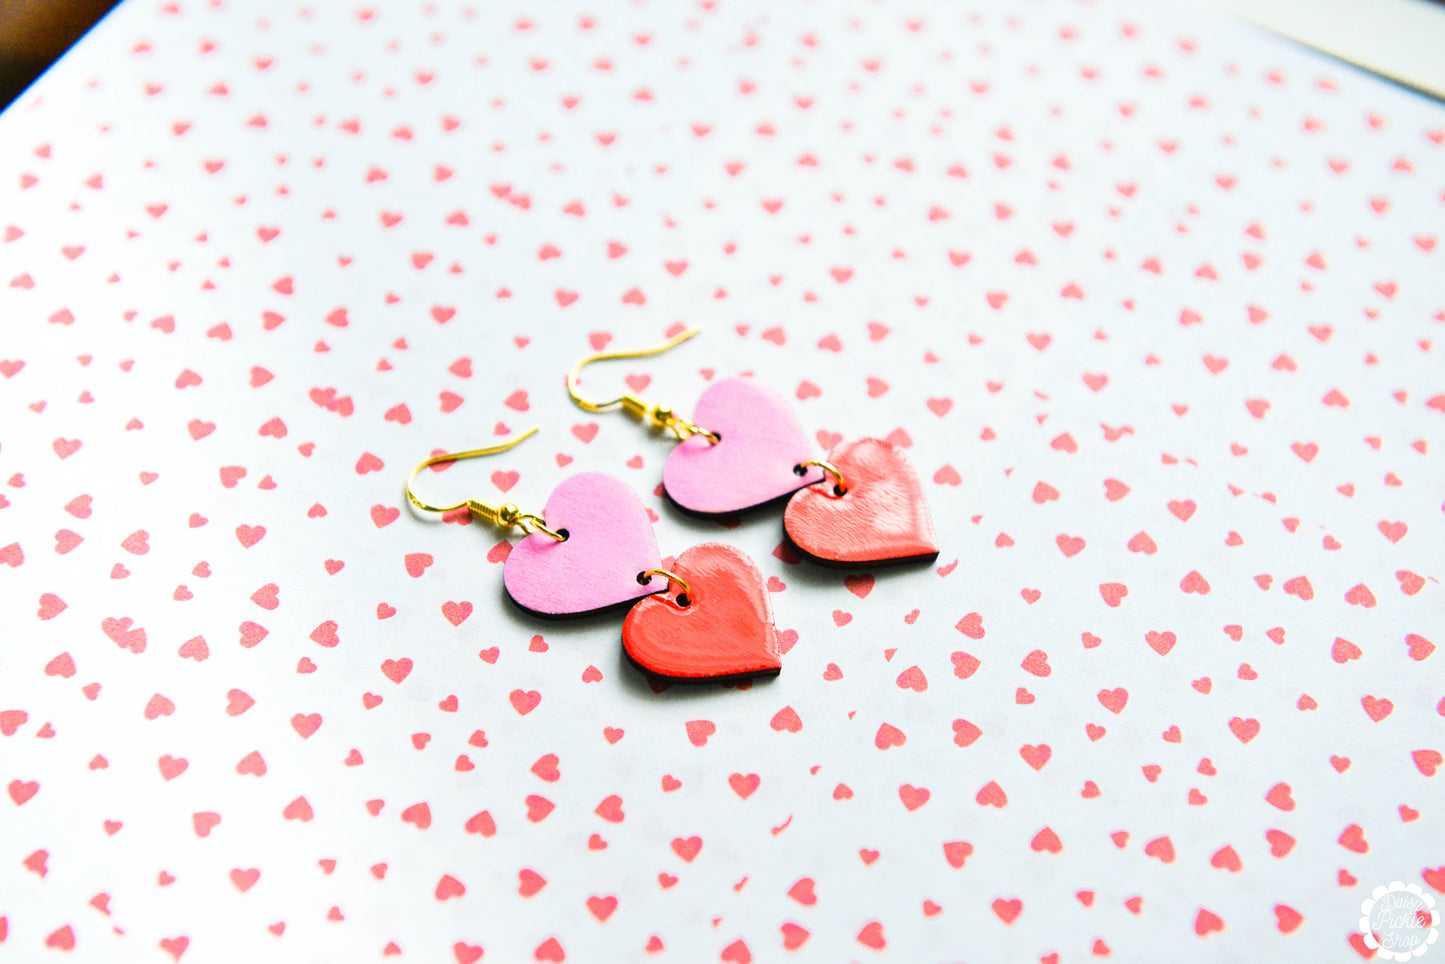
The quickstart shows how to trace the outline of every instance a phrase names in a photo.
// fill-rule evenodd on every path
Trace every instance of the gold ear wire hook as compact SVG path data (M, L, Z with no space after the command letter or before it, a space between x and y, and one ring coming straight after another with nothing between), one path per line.
M486 520L503 528L520 527L527 533L540 532L560 542L565 541L566 536L547 527L543 518L530 513L524 513L513 503L494 506L472 499L442 507L430 505L416 496L411 489L416 477L423 469L434 465L497 454L511 449L538 431L540 427L535 426L507 441L493 446L454 453L445 453L430 457L417 465L408 476L405 487L406 496L412 505L423 511L443 513L465 508Z
M668 406L652 405L634 394L626 393L608 401L596 402L584 398L577 389L581 371L586 365L601 361L655 356L667 351L701 332L700 327L694 326L686 329L659 345L634 350L602 352L585 357L574 365L566 377L567 390L574 403L588 412L602 412L620 408L636 420L650 419L657 427L674 432L681 441L693 435L701 435L716 445L720 440L720 436L704 429L672 411Z

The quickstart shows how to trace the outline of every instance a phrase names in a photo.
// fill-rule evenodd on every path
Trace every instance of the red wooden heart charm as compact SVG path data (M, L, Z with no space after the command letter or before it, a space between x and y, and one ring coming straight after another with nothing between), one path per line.
M842 442L829 453L827 460L841 472L847 490L839 496L834 478L800 490L791 497L784 513L785 533L800 552L824 564L850 565L936 559L939 551L928 507L919 477L900 450L891 443L878 439L859 439Z
M686 582L689 591L655 595L639 601L627 615L621 632L628 658L649 675L680 681L696 681L778 674L782 666L771 606L764 580L755 563L739 549L721 543L701 543L682 552L670 570Z

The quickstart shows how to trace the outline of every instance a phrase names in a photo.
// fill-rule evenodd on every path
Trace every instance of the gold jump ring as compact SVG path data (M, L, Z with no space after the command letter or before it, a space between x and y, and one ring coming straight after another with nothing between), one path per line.
M835 478L834 493L835 497L840 497L848 492L849 487L841 471L835 465L823 460L812 459L799 463L796 470L807 470L807 466L816 466L822 469L826 475L831 475ZM800 475L804 471L799 471Z
M677 595L676 600L686 599L691 601L690 588L686 580L668 570L660 569L649 569L639 574L638 579L639 583L646 584L653 575L660 575L680 587L680 591ZM679 602L679 608L683 608L683 604Z

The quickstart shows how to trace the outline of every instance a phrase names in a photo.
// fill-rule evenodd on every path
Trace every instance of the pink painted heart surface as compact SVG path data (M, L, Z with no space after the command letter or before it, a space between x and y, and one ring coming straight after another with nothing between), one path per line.
M816 466L800 477L793 468L814 456L805 432L785 398L747 377L721 380L704 391L695 408L693 422L721 437L717 445L696 434L676 446L666 459L662 482L667 495L685 511L706 515L729 514L763 505L822 478Z
M608 609L661 591L663 586L638 584L637 574L662 565L648 513L632 489L615 477L601 473L583 473L564 480L550 495L543 515L551 529L566 532L568 538L560 543L544 533L531 533L512 548L504 567L504 585L511 598L525 610L547 617L577 616Z
M621 632L627 657L649 674L685 682L776 674L782 667L769 596L762 576L753 560L740 550L722 543L702 543L685 550L676 560L671 570L688 583L687 605L681 606L677 596L657 596L640 601L627 615Z
M848 485L844 495L836 495L833 480L800 490L790 500L784 514L785 532L799 550L821 562L848 565L935 559L939 551L927 502L918 476L899 448L882 439L857 439L843 442L831 449L827 460L839 469Z

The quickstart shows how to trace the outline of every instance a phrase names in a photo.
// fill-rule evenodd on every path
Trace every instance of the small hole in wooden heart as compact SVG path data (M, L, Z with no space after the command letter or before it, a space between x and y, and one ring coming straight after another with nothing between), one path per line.
M561 541L566 542L570 537L570 533L566 528L562 528L562 529L555 530L560 537L561 535Z
M691 603L689 596L685 593L681 593L674 599L679 608L687 608Z

